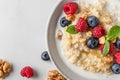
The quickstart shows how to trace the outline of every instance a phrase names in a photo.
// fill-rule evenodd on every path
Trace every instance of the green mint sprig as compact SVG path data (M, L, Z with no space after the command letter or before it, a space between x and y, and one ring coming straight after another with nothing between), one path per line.
M71 34L75 34L79 33L75 30L74 25L69 25L66 30L66 32L70 33Z
M112 27L108 33L107 37L103 51L103 56L106 56L109 51L110 46L110 42L108 42L116 38L120 35L120 26L112 26Z
M109 51L110 44L109 41L106 40L103 51L103 56L106 56Z
M119 34L120 36L120 26L113 26L110 30L107 36L107 40L111 40L115 39Z

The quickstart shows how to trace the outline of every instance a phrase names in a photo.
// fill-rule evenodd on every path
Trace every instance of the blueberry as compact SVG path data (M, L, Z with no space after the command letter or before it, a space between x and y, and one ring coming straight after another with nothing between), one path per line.
M87 22L90 28L92 28L96 27L99 23L99 21L97 17L95 16L90 16L87 18Z
M44 51L41 55L41 59L43 59L45 61L51 60L50 59L49 55L47 51Z
M120 49L120 39L118 39L115 44L116 47Z
M86 43L88 48L92 49L96 48L99 44L98 38L93 37L89 37L91 38L87 39L87 43Z
M64 17L62 17L60 21L60 25L63 27L65 27L71 24L71 21L69 21Z
M116 74L120 74L120 65L118 64L113 64L111 67L112 72Z

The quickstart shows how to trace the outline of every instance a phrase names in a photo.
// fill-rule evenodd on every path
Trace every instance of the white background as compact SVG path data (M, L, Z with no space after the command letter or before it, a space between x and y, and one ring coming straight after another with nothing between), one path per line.
M59 0L0 0L0 58L2 58L4 60L8 61L12 64L13 68L13 70L11 73L5 80L27 80L27 78L25 78L21 77L19 73L22 68L22 67L30 65L31 66L35 69L36 72L34 77L28 80L44 80L47 76L47 74L48 70L53 69L55 69L54 68L50 61L46 62L42 61L41 58L41 53L46 50L45 39L45 34L46 24L50 15L51 12L54 8L57 2L58 4Z

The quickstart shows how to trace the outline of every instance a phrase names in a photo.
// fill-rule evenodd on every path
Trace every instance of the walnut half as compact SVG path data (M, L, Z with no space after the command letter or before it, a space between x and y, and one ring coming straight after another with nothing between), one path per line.
M11 71L11 66L9 62L5 61L4 62L1 58L0 61L0 78L5 78Z
M49 77L44 80L67 80L56 70L50 70L48 73L48 75Z
M62 32L60 29L57 29L56 32L56 36L58 40L62 40L63 33Z

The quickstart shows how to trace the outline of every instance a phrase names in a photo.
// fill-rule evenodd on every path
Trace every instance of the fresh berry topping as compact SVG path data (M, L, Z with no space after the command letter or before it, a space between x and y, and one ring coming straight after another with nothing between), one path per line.
M120 51L119 51L117 52L116 52L114 56L116 57L114 58L120 58Z
M62 17L60 21L60 25L63 27L65 27L71 24L71 21L69 21L64 17Z
M119 51L114 54L115 60L119 65L120 63L120 51Z
M51 60L50 59L49 55L47 51L45 51L41 54L41 58L45 61Z
M96 48L99 44L99 43L98 39L94 37L90 37L87 41L87 47L91 49L92 49Z
M109 54L113 52L115 49L114 43L113 45L111 42L110 46L108 54L109 52ZM104 46L104 44L101 44L100 47L101 52L103 52Z
M110 49L109 52L111 52L115 51L116 48L114 44L111 43L110 45Z
M80 18L78 22L75 26L75 28L78 32L82 32L87 31L89 27L88 26L84 18Z
M87 18L87 22L90 28L92 28L96 27L99 23L99 21L97 17L95 16L90 16Z
M78 4L74 2L68 2L70 3L66 3L64 6L64 11L67 15L72 14L73 14L77 11L78 7Z
M103 52L104 46L104 44L101 44L100 47L101 52Z
M32 78L30 77L32 77L34 73L32 68L29 66L27 66L23 68L20 73L22 77Z
M118 64L113 64L111 67L112 72L116 74L120 74L120 65Z
M92 31L94 37L98 38L102 37L105 33L105 31L103 27L102 26L99 26L95 27Z
M118 39L115 44L116 47L120 49L120 39Z
M116 60L116 63L120 64L120 59L118 57Z

